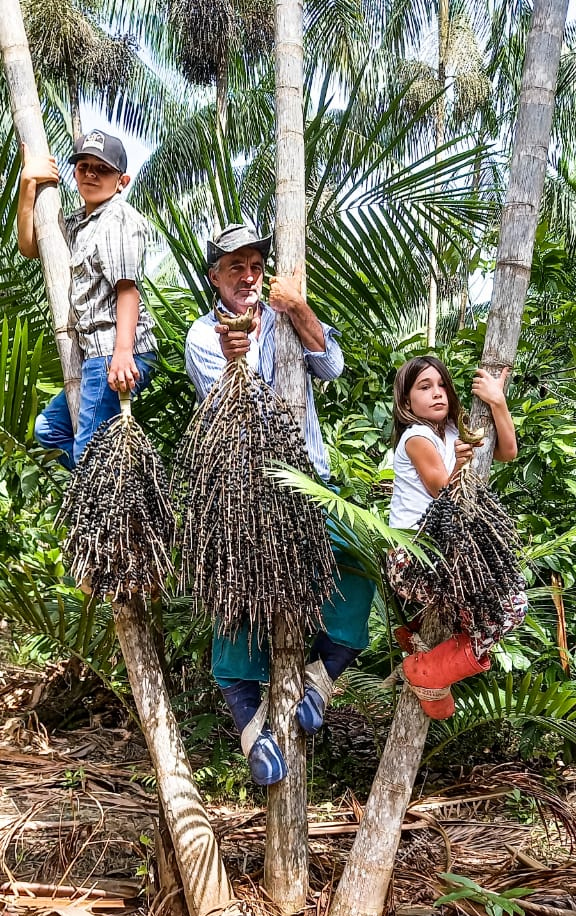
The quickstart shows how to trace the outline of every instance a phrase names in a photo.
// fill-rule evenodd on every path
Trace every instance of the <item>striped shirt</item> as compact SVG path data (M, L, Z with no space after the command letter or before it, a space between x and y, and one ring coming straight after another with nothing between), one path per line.
M131 280L138 284L142 280L145 249L147 238L147 226L144 218L118 195L101 204L87 217L84 206L67 217L65 221L71 255L72 279L71 301L73 328L77 333L85 358L113 355L116 339L117 307L116 284L121 280ZM153 320L140 298L138 323L136 328L133 352L140 354L156 350L156 341L152 332Z
M306 407L305 438L310 458L320 477L327 482L330 476L328 458L322 437L313 395L312 376L325 380L330 380L340 376L344 366L343 356L336 338L338 331L322 322L326 348L325 352L312 352L304 348L303 354L307 371L306 380ZM208 314L197 319L188 332L185 350L186 369L194 385L200 402L204 399L226 365L226 360L222 352L218 335L214 330L217 321L212 310ZM246 357L249 365L273 388L275 379L275 313L267 304L260 302L262 310L260 333L256 340L255 331L250 335L251 345Z

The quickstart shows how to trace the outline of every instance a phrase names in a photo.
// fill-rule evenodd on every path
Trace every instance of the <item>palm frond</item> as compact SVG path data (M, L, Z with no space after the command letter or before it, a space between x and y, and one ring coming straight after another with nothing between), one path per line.
M76 657L112 688L111 678L123 664L117 645L112 611L109 605L88 600L71 586L57 585L48 586L44 581L40 589L30 575L21 570L3 570L0 579L0 592L4 617L17 632L37 639L39 647L49 651L53 658Z
M321 506L328 516L328 525L333 534L346 545L346 549L359 563L368 576L382 588L382 575L381 568L382 560L389 548L400 546L407 546L412 553L426 562L424 553L413 543L413 533L405 532L389 527L378 515L351 502L320 481L309 478L301 472L285 467L269 468L268 473L278 481L280 486L286 486L306 495L310 499Z
M31 441L33 434L33 425L36 414L37 402L35 387L39 369L42 350L42 336L38 338L30 355L28 345L28 322L21 323L17 318L14 328L10 328L7 318L3 318L0 342L0 425L2 433L23 444Z
M475 678L473 682L465 681L453 686L452 690L456 701L457 715L434 727L443 736L426 757L424 762L428 762L433 756L443 751L453 741L485 724L508 720L520 727L530 725L540 732L553 732L569 742L576 743L576 689L571 681L554 681L549 684L547 674L528 671L518 683L511 671L502 681L498 678Z

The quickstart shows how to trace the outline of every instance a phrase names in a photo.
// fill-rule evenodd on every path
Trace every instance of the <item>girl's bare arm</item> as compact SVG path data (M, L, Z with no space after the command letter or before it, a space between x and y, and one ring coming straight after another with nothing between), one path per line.
M481 368L477 369L472 385L472 394L476 396L490 407L494 421L497 435L497 439L494 451L494 459L505 462L516 459L518 451L515 429L511 415L508 408L503 389L510 368L505 367L497 378Z
M441 489L447 485L450 480L471 457L473 447L458 440L455 443L456 464L453 472L449 474L440 455L430 440L420 436L412 436L406 443L406 452L413 464L424 486L431 496L437 498Z

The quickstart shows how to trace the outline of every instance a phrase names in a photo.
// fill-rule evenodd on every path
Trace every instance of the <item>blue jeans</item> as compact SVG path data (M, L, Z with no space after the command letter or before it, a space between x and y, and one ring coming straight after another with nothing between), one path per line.
M92 357L84 360L82 364L79 410L76 434L74 435L71 419L64 390L54 397L38 416L35 423L35 439L46 449L61 449L63 453L59 458L60 463L71 470L76 466L85 448L100 424L118 414L120 410L118 393L110 388L107 381L108 371L111 357ZM137 394L148 385L152 377L156 356L153 352L133 356L141 376L132 394Z

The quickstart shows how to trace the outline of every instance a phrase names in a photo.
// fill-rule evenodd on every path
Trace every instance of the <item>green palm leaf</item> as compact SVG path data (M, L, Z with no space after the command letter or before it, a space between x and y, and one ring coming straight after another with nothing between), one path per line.
M391 528L374 512L354 504L320 481L314 480L295 470L284 467L269 469L269 474L277 480L281 486L287 486L306 495L326 511L329 526L341 540L345 542L347 551L358 561L368 576L382 588L381 561L390 547L407 546L413 554L424 560L427 556L413 543L413 533Z
M576 688L571 681L555 681L549 683L544 673L535 674L530 670L516 683L512 672L508 673L503 682L498 678L475 678L472 682L465 681L453 686L452 691L455 698L457 711L455 716L441 723L435 723L435 733L443 736L427 755L426 760L443 751L453 741L485 724L507 720L520 727L529 724L543 733L550 732L557 734L567 741L576 744Z
M12 332L6 317L3 318L0 345L0 377L3 381L0 387L0 428L4 437L8 436L22 444L32 441L34 420L36 415L37 399L35 389L42 352L42 336L39 336L30 355L28 348L28 326L26 321L22 324L18 318Z

